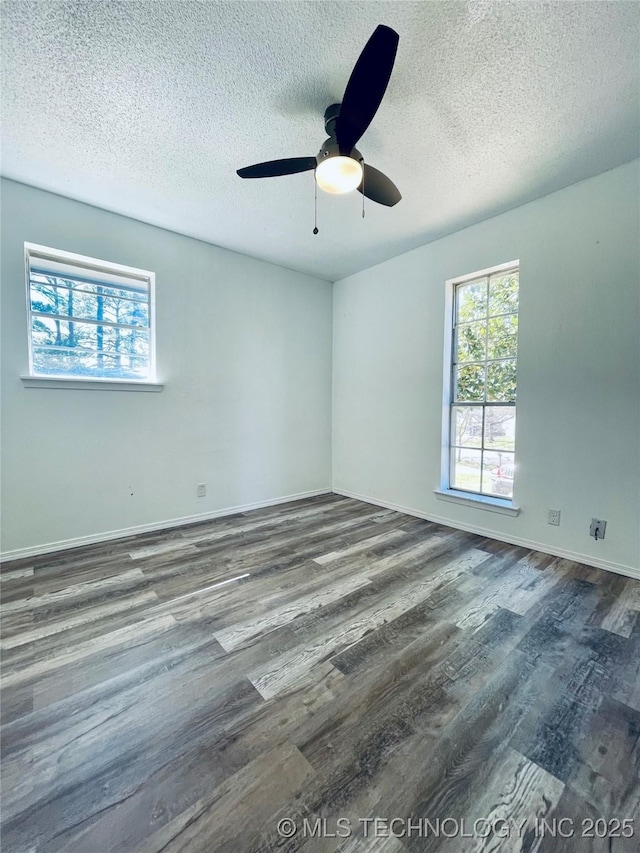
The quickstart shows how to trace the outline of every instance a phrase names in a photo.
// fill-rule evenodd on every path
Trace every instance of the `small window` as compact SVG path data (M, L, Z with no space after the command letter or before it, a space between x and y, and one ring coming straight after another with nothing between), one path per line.
M519 275L516 264L490 270L452 282L451 369L445 444L448 456L448 489L510 501L513 497L516 468L515 452Z
M25 244L27 290L30 375L36 377L79 378L155 382L154 301L154 273L31 244Z

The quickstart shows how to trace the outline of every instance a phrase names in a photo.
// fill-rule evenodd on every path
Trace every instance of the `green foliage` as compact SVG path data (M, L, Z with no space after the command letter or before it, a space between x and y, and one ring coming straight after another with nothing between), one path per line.
M485 371L484 364L470 364L466 365L459 365L457 370L456 385L456 400L470 402L483 401L485 388Z
M487 365L486 378L486 387L487 401L496 402L515 402L516 396L516 364L515 360L506 360L504 361L492 362Z
M491 276L489 284L489 316L494 316L502 314L514 313L518 311L519 288L519 277L517 273L508 273L510 274Z
M518 305L518 273L508 273L476 281L457 287L457 336L455 360L457 364L455 390L457 400L471 402L479 401L514 402L516 393L516 364L518 319L517 315Z

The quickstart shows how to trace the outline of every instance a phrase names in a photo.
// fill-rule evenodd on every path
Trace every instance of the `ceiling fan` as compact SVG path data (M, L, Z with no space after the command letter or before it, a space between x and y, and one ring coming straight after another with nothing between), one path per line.
M317 186L330 193L341 194L356 189L369 199L380 204L391 207L401 200L401 195L394 183L383 173L366 163L355 146L368 128L378 109L384 95L393 69L399 38L394 30L384 25L379 25L369 39L358 59L349 79L341 104L331 104L324 113L325 130L329 137L323 144L317 156L283 159L260 163L237 170L237 174L242 178L262 178L279 176L314 170Z

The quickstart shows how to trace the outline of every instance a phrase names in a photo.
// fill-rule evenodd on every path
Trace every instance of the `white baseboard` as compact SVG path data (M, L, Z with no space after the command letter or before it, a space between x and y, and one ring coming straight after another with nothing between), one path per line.
M0 554L0 563L37 556L62 550L67 550L81 546L119 539L139 534L177 527L257 509L332 493L332 488L327 488L298 493L238 506L231 507L195 515L177 518L95 534L4 552Z
M640 571L635 568L560 548L551 549L548 545L538 542L491 531L480 526L460 523L459 521L426 513L422 511L334 487L333 493L361 501L440 524L480 535L484 537L528 548L545 553L640 580Z

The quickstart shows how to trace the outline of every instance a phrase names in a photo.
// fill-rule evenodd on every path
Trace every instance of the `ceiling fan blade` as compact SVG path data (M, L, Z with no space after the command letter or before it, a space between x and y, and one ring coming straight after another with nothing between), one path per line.
M398 189L392 181L380 171L365 163L364 168L364 178L358 189L366 198L383 205L391 207L398 203L402 197Z
M342 154L348 155L367 129L379 107L385 93L393 68L399 40L399 34L385 25L379 25L369 39L356 63L347 85L338 117L336 121L336 138Z
M305 157L303 158L293 158L283 159L265 162L253 165L237 170L237 174L242 178L263 178L293 174L315 169L317 161L315 157Z

